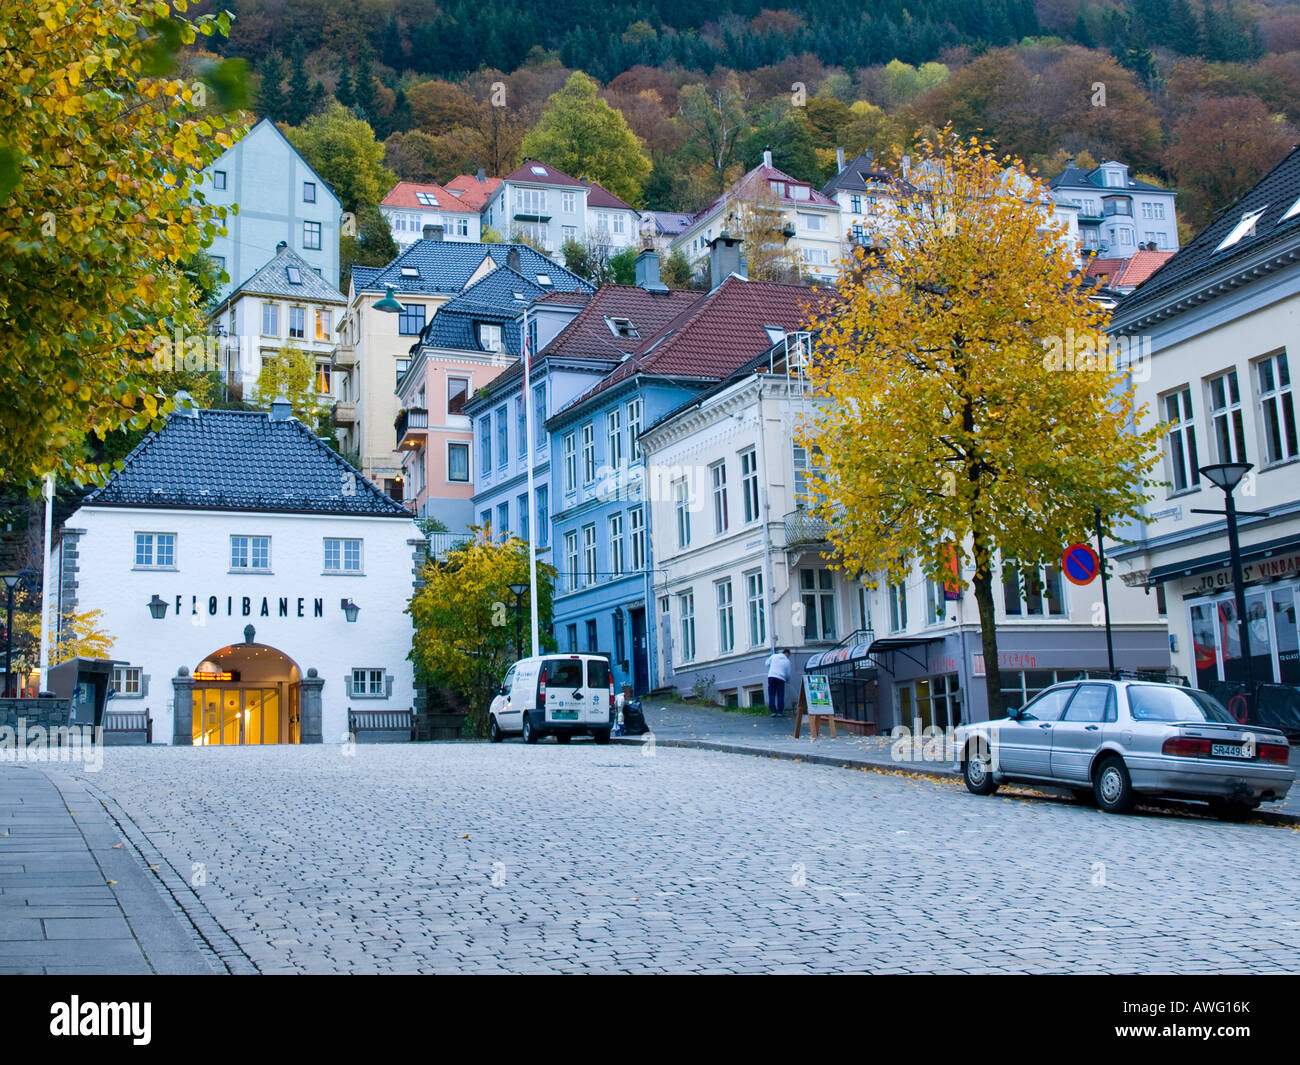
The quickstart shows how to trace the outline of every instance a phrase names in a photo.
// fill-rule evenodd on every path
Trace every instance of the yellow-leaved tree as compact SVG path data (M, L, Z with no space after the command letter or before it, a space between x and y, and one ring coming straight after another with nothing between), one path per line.
M484 735L489 705L498 685L517 656L516 637L525 656L530 653L530 606L526 592L517 615L510 584L529 584L528 544L514 536L504 541L492 541L486 530L475 529L475 538L429 562L422 572L423 585L408 606L415 628L411 653L418 679L427 686L449 687L469 707L469 722L476 735ZM544 645L551 622L553 590L557 572L551 565L537 564L539 626Z
M834 302L812 319L819 346L809 372L822 402L798 432L820 454L809 492L848 573L904 580L914 562L934 581L950 581L952 544L978 605L990 718L1003 716L993 585L995 567L1005 563L1028 567L1058 560L1066 544L1087 538L1097 506L1109 531L1138 512L1159 426L1136 433L1133 394L1124 374L1124 357L1110 359L1103 334L1108 312L1089 298L1063 227L1052 224L1045 187L1016 160L997 156L991 146L942 131L934 138L919 138L908 177L917 190L902 201L878 250L857 249Z
M104 627L102 610L66 611L56 618L54 607L51 603L49 632L51 639L49 650L49 665L53 666L74 657L111 658L115 639ZM40 635L40 592L26 591L15 597L13 652L13 671L21 676L33 671L38 667Z
M160 417L171 380L152 361L159 337L203 330L198 287L182 268L220 228L225 210L202 202L195 185L203 168L234 142L240 131L215 108L229 86L229 69L211 83L172 75L175 53L201 36L228 32L228 13L185 19L186 0L64 0L59 3L10 3L0 9L0 211L0 391L0 480L27 486L52 470L80 481L103 474L81 445L88 434L104 437L125 426L143 428Z
M288 400L295 416L314 432L319 432L321 424L333 401L330 392L328 371L309 350L291 344L282 346L275 354L264 355L251 399L255 405L269 410L275 399L281 395Z

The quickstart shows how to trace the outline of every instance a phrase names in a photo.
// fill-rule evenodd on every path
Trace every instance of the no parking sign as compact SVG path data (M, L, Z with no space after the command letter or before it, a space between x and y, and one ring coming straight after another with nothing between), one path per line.
M1062 557L1062 572L1071 583L1081 586L1091 583L1098 575L1100 568L1098 555L1089 545L1076 543L1066 547Z

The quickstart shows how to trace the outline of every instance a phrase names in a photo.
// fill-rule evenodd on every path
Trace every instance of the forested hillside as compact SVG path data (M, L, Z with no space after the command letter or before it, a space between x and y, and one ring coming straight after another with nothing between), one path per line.
M255 109L293 127L327 110L331 95L368 123L384 146L387 169L403 179L443 181L481 166L496 175L517 164L524 140L575 69L587 72L641 143L652 169L639 189L638 206L693 211L772 148L778 167L819 183L833 172L835 147L886 152L922 127L952 122L963 133L978 130L1050 173L1072 155L1082 162L1120 157L1139 175L1179 188L1183 221L1198 227L1251 183L1295 142L1300 113L1300 3L1188 0L810 0L788 10L768 7L780 0L652 0L630 5L586 0L472 2L468 0L205 0L200 9L228 8L237 16L223 54L247 60L258 85Z

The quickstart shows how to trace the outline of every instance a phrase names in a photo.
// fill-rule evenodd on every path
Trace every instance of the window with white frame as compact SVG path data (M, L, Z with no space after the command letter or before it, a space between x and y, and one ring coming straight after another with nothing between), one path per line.
M498 353L504 352L504 343L502 327L499 323L488 323L484 322L477 325L480 350Z
M800 254L804 263L813 266L829 266L830 261L829 250L825 248L806 246L800 249Z
M623 514L612 514L608 519L608 534L610 546L611 572L612 576L622 576L624 566L624 551Z
M731 579L724 579L714 582L718 627L718 650L720 654L730 653L735 648L735 630L733 592Z
M726 470L725 460L721 460L709 466L715 525L715 533L721 535L727 531L729 523Z
M800 593L804 616L804 635L806 640L831 640L836 638L835 605L833 574L829 569L802 569L800 573Z
M822 214L798 212L798 219L800 227L809 231L816 232L824 232L826 229L826 218Z
M497 409L495 414L497 449L497 464L500 469L507 466L509 457L508 438L508 411L507 406L503 405Z
M589 421L581 427L582 453L582 471L584 484L591 484L596 479L596 465L594 439L594 425Z
M594 523L583 526L582 530L583 540L583 565L585 582L589 584L595 583L597 579L596 527Z
M505 541L509 534L509 501L501 503L497 507L497 538L501 541Z
M490 474L492 469L491 430L491 415L486 413L480 417L479 424L480 472L485 476Z
M1298 453L1296 416L1286 351L1261 358L1255 363L1261 411L1265 464L1273 464L1296 458Z
M280 337L279 316L279 305L275 303L261 303L262 318L261 335L275 337Z
M565 546L565 575L567 579L568 591L576 590L579 586L578 567L579 563L578 548L578 536L576 531L565 532L564 540Z
M562 212L571 214L576 211L576 194L572 192L564 192L561 194L562 204Z
M759 519L759 490L757 464L757 454L755 448L750 448L740 453L741 471L741 482L744 520L747 524Z
M522 397L514 400L516 421L517 451L519 458L523 459L527 453L527 436L526 413Z
M564 484L566 495L576 492L577 481L576 437L574 433L570 432L564 436L562 440L564 472Z
M1186 386L1162 397L1163 412L1168 426L1166 436L1166 456L1169 466L1170 483L1174 492L1182 492L1199 486L1199 462L1196 444L1196 432L1193 418L1191 390Z
M538 546L543 548L549 545L550 518L549 513L549 491L548 486L539 486L535 491L536 507L537 533Z
M629 450L632 461L638 460L641 454L638 439L642 426L642 402L639 397L628 401L626 409L627 415L627 424L629 440Z
M265 571L269 570L270 544L270 537L262 536L232 535L230 539L231 549L231 570Z
M644 522L644 509L639 506L628 511L629 521L630 555L632 572L638 572L644 569L646 562L646 532Z
M175 557L176 533L136 532L135 537L135 558L134 567L139 568L174 568L176 564Z
M765 647L767 640L766 623L766 610L763 575L761 569L744 573L748 612L750 647Z
M682 662L688 662L694 660L696 653L694 605L693 591L678 594L679 632L679 646L680 658Z
M384 669L366 668L353 668L352 673L352 685L351 696L365 698L384 697L386 693L386 675Z
M115 696L128 697L138 697L142 695L142 668L138 666L115 665L113 669L110 683L110 687Z
M324 569L326 573L348 573L359 574L362 569L362 541L358 539L326 538L324 542Z
M622 468L623 463L623 450L621 416L620 408L615 408L607 413L607 464L614 469Z
M291 339L305 339L306 325L306 309L299 306L290 306L288 310L288 334Z
M687 548L691 545L691 529L689 492L687 479L683 478L674 482L672 489L676 520L677 546L680 550Z
M1008 617L1037 616L1062 616L1066 613L1061 573L1055 566L1022 568L1014 563L1004 563L1002 568L1005 612Z
M901 632L907 628L907 602L906 585L902 582L887 584L887 596L889 601L890 615L890 626L892 632Z
M540 449L546 444L547 436L545 425L547 414L546 389L545 383L534 387L534 408L533 412L535 433L535 448Z
M530 531L528 497L527 492L516 496L516 501L520 538L530 543Z
M1207 380L1211 429L1217 463L1247 462L1244 425L1237 372L1235 368Z

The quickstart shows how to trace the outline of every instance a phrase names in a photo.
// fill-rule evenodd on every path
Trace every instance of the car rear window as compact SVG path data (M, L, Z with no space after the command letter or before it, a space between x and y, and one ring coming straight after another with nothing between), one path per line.
M588 660L587 666L588 686L596 688L608 688L610 684L610 669L607 661L599 659Z
M1135 721L1186 722L1198 722L1203 721L1236 724L1235 720L1218 701L1206 693L1198 690L1154 685L1129 685L1128 692L1130 711Z
M560 659L549 659L545 663L546 683L548 687L557 687L578 688L582 686L582 663L580 659Z

